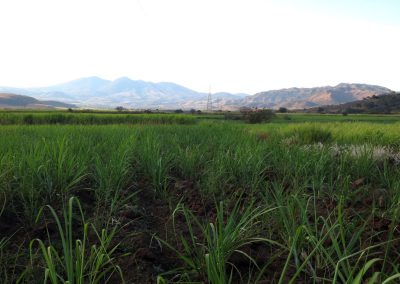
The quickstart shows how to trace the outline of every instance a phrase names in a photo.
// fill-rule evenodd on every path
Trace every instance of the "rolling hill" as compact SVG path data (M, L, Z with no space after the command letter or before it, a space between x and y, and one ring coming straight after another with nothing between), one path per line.
M69 108L75 108L76 106L72 104L68 104L56 101L41 101L29 96L19 95L8 93L0 93L0 108L23 108L36 109Z

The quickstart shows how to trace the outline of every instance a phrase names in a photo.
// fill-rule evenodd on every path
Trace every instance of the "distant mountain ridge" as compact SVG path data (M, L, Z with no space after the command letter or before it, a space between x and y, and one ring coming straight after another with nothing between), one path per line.
M0 92L30 96L40 100L62 101L66 103L74 104L80 107L101 108L114 108L118 106L139 109L149 108L154 109L188 109L193 108L202 110L206 109L208 94L195 91L177 84L168 82L153 83L140 80L133 80L127 77L122 77L112 81L96 77L87 77L52 86L39 88L14 88L0 87ZM267 91L249 95L241 93L235 94L223 92L212 94L213 109L235 110L241 107L268 108L276 109L283 107L290 109L300 109L316 107L326 105L335 105L360 100L366 97L388 93L390 89L375 85L342 83L335 86L329 86L309 88L291 88Z
M261 92L251 96L246 97L241 100L236 100L226 103L232 106L241 107L247 107L270 108L276 109L280 107L284 107L290 109L300 109L320 106L325 105L332 105L345 103L362 99L371 96L388 93L392 90L384 87L374 85L362 84L342 83L335 86L329 86L309 88L291 88Z
M153 83L140 80L132 80L126 77L122 77L113 81L107 80L97 77L87 77L56 85L47 87L23 89L0 87L0 92L9 92L32 96L38 99L45 100L58 100L79 105L80 107L113 108L120 106L131 108L149 108L172 109L182 108L186 109L193 108L202 109L206 106L208 94L195 91L177 84L168 82ZM215 93L213 97L215 103L222 105L225 100L240 99L247 95L245 94Z
M75 108L76 106L72 104L68 104L56 101L41 101L36 99L32 97L7 93L0 93L0 108L30 108L34 109L53 108Z
M335 105L329 105L311 108L304 110L304 112L311 113L349 114L356 113L366 113L381 114L400 113L400 93L396 92L391 92L385 94L379 95L375 95L364 98L364 99L341 104Z

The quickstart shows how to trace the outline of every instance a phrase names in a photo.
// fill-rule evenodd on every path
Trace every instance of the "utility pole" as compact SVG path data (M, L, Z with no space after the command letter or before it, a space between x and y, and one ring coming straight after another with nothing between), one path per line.
M212 101L211 88L210 86L209 91L207 102L207 112L212 112L213 110Z

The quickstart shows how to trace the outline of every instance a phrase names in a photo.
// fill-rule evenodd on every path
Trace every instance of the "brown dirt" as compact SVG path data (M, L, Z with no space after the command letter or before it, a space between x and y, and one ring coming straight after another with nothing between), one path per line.
M172 215L176 205L181 202L197 215L202 216L206 215L210 207L209 203L204 203L199 190L194 188L194 183L190 181L178 180L170 189L170 196L169 201L155 196L160 196L144 185L137 196L137 207L132 206L122 213L123 223L127 224L122 229L118 235L123 237L117 241L121 242L121 247L126 251L130 253L129 255L118 259L118 263L124 272L124 276L128 283L155 283L157 276L161 273L169 271L182 265L181 261L177 258L176 254L158 241L156 236L178 248L182 245L177 243L174 234L187 234L187 227L184 219L178 216L173 222Z
M155 283L158 275L182 266L183 264L176 254L158 241L156 237L168 242L178 249L183 249L181 245L174 235L187 235L188 231L187 225L183 216L176 216L173 224L172 214L178 203L182 203L189 209L201 220L214 220L216 215L215 210L215 199L205 196L193 181L177 179L173 182L168 190L168 199L163 199L148 186L149 182L144 180L130 190L139 190L135 201L123 208L115 219L123 226L117 233L114 243L120 243L116 258L117 263L121 268L127 283L136 283L140 284ZM244 252L251 256L256 262L262 265L270 261L271 257L275 257L265 272L261 283L274 283L279 275L286 260L286 254L276 257L276 251L271 251L271 247L261 243L256 243L243 248ZM389 219L377 216L373 216L368 223L368 228L360 240L367 245L387 240L390 227L395 226ZM57 234L54 222L47 224L47 228L43 225L30 228L23 228L18 231L14 239L14 243L27 243L31 239L37 237L46 239L48 230L50 235ZM376 193L371 194L367 192L362 202L346 203L345 213L347 218L352 218L358 214L368 215L370 206L378 198ZM320 197L316 204L317 216L328 216L336 207L338 202L327 194ZM21 226L17 218L11 212L5 211L0 220L0 232L10 232ZM240 254L234 254L230 260L240 271L244 281L251 271L250 262ZM246 190L228 186L225 192L226 196L247 200L255 197L246 195ZM92 195L88 192L79 192L79 198L89 212L91 209L89 204L94 204ZM353 182L353 189L363 191L363 183L361 179ZM268 171L265 176L270 179L276 178L276 172ZM393 251L397 251L400 247L400 240L392 244ZM113 283L120 283L119 278L115 276ZM235 275L236 283L240 283L239 275ZM396 231L395 237L400 237L400 232ZM287 275L291 275L290 267ZM279 239L279 235L273 238ZM201 238L199 233L199 242Z

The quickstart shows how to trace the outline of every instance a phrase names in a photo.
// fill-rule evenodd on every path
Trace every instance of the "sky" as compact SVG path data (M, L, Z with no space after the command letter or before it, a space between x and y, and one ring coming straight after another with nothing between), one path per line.
M222 91L253 94L257 92L280 88L334 85L342 82L376 84L400 91L400 0L198 0L0 0L0 86L27 87L47 86L83 77L96 76L111 80L124 76L137 80L157 82L174 82L198 91L208 92L211 87L212 92Z

